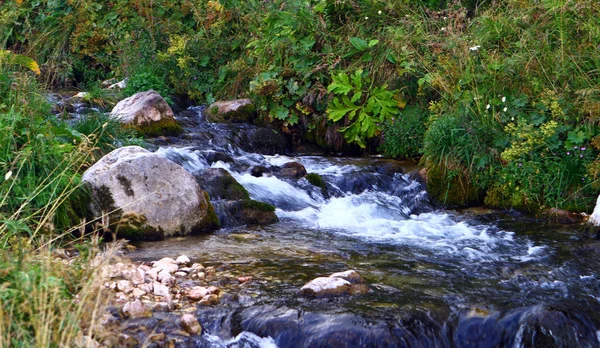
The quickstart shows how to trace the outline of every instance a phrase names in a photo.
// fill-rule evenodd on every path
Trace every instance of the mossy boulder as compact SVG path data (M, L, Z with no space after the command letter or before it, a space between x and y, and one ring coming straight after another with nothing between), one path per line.
M120 101L111 112L111 116L126 126L135 128L140 133L148 136L169 135L175 135L181 133L182 129L175 119L171 108L161 95L152 90L144 92L140 92Z
M84 173L82 179L90 189L92 196L89 208L93 216L101 218L104 229L108 228L114 233L136 239L158 239L174 235L184 235L204 231L207 223L205 218L209 215L210 204L195 178L182 167L167 159L136 146L128 146L113 151L102 158Z
M241 200L250 198L249 194L245 188L240 184L237 181L231 174L224 169L220 168L210 168L205 170L200 174L196 175L197 182L214 200L218 200L222 199L227 200Z
M240 223L251 225L262 225L274 223L279 221L275 213L275 207L269 204L249 199L238 201L230 202L228 208L234 218L236 218Z
M426 188L429 195L435 202L449 208L460 208L473 206L481 203L482 192L476 188L461 170L452 170L439 166L432 166L427 168L426 179Z
M252 122L256 115L255 108L250 99L237 99L239 100L219 101L212 104L205 110L206 119L210 122L217 123L252 123Z

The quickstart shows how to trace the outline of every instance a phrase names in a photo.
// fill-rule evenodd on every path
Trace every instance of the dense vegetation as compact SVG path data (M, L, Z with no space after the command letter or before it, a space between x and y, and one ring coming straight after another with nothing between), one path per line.
M122 130L119 124L102 116L94 115L69 125L52 115L44 93L36 81L35 74L39 72L37 63L30 58L5 51L0 51L0 162L0 275L0 346L15 347L73 346L79 344L93 323L96 310L101 303L97 273L97 267L104 259L96 257L99 251L97 238L76 238L74 233L92 229L95 221L85 222L85 205L87 194L80 184L81 173L100 156L120 143L126 143L135 139L129 131ZM81 256L68 261L56 257L61 255L66 257L64 247Z

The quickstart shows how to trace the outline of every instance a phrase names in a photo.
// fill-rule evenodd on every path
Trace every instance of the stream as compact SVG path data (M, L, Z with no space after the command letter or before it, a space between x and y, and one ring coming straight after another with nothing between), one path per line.
M218 286L225 288L239 276L253 276L253 281L236 293L226 293L219 305L198 310L196 314L206 333L196 346L227 347L600 347L600 280L597 272L600 258L600 243L584 234L584 226L552 224L513 212L478 209L451 211L440 209L429 201L424 186L414 179L415 165L379 158L334 158L315 156L286 156L284 146L265 140L263 155L254 151L251 135L258 130L249 125L212 124L204 121L201 107L192 107L180 113L176 120L185 127L185 135L171 139L157 138L150 141L158 153L180 164L193 174L200 175L208 168L223 168L248 190L252 199L273 204L280 222L264 226L229 226L225 220L223 228L211 234L173 238L156 242L141 242L128 256L135 260L147 261L184 254L194 260L232 276L221 280ZM299 296L298 290L311 279L350 269L357 270L365 279L371 291L366 295L317 298ZM325 183L325 189L314 186L305 179L286 179L268 173L288 162L301 162L309 173L319 174ZM266 174L256 178L250 171L259 165L266 169ZM226 219L215 201L216 214Z

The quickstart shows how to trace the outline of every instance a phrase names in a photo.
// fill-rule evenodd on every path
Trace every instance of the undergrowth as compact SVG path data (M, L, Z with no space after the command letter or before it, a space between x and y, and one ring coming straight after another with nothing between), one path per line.
M43 80L57 84L115 77L133 79L127 94L150 87L167 94L183 94L196 103L209 103L219 98L252 97L262 122L287 132L295 142L312 141L337 154L350 142L372 152L377 149L390 156L421 159L424 166L455 180L439 180L444 185L469 185L461 191L478 192L486 204L534 211L550 207L589 211L593 203L600 170L598 118L600 107L597 48L600 43L600 4L593 0L424 1L230 0L199 2L119 0L108 3L92 0L64 2L4 2L0 18L6 47L40 60ZM575 160L569 153L585 148ZM443 201L451 198L446 189Z

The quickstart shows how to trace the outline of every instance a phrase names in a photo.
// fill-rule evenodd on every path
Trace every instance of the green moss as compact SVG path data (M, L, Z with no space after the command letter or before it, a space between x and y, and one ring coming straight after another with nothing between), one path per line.
M212 107L209 111L207 116L211 122L238 123L251 123L255 117L256 109L252 104L248 104L238 108L237 110L224 113L220 113L217 106Z
M147 224L146 216L129 212L131 213L125 213L113 227L118 238L124 238L130 240L159 240L164 238L164 232L159 228L155 228Z
M267 203L262 202L253 200L251 199L247 199L242 201L242 209L250 209L259 211L264 212L272 212L276 211L274 206Z
M183 131L182 127L176 122L177 121L164 119L159 121L144 125L135 127L138 132L144 136L148 137L166 135L180 135Z
M313 173L308 173L306 176L306 178L311 184L324 190L326 189L326 186L322 178L319 174Z
M209 194L206 192L204 192L205 199L207 203L207 211L206 215L199 224L192 229L192 233L203 232L218 230L221 226L220 221L216 213L212 204L211 205Z
M221 186L222 190L227 195L224 198L233 200L238 199L249 199L250 197L248 191L234 178L230 174L222 177L218 180L217 185Z

